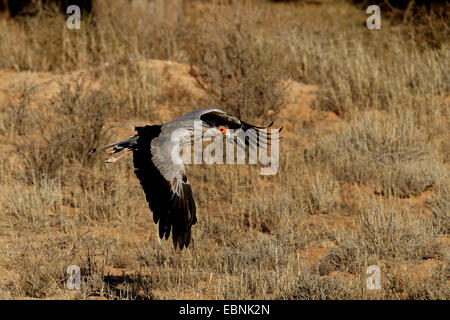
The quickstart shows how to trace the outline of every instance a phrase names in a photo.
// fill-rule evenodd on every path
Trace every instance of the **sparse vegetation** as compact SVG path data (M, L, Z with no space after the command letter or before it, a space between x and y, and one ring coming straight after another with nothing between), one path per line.
M225 4L195 2L175 8L173 24L168 20L161 0L136 3L97 0L92 15L83 16L82 30L71 31L63 27L66 16L53 7L44 6L39 15L15 18L0 17L0 298L144 299L449 299L449 144L449 39L445 13L426 11L428 23L412 28L409 18L399 24L398 17L384 18L382 30L370 31L363 26L367 15L350 1L321 1L317 6L299 1L280 3L258 0ZM261 177L256 166L187 166L199 212L190 248L181 252L174 250L171 243L160 239L129 159L111 165L104 165L102 156L88 157L88 149L132 134L134 126L166 122L197 108L220 107L256 124L272 118L283 127L278 175ZM366 289L366 267L378 264L382 275L382 290ZM82 290L66 290L67 266L81 266ZM286 79L298 86L288 87Z
M337 178L349 183L370 183L374 185L374 192L387 196L407 197L416 196L438 183L445 169L438 161L436 153L427 138L427 133L423 130L419 129L411 117L390 114L372 113L367 113L361 115L350 122L348 127L339 132L328 135L319 135L318 140L318 146L307 152L307 156L312 164L317 161L326 161Z

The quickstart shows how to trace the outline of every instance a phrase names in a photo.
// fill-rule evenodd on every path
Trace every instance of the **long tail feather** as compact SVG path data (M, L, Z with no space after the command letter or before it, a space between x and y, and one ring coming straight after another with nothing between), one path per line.
M129 148L136 144L137 144L138 135L134 135L125 140L120 141L101 147L90 150L88 154L92 154L98 151L104 150L110 148L114 148L112 153L115 153L120 151L126 148Z

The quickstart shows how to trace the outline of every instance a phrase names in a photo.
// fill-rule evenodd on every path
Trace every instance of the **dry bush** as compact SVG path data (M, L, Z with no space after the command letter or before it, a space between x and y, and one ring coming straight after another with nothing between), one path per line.
M448 263L439 263L433 268L431 277L429 280L422 282L418 282L416 281L409 285L406 291L406 299L415 300L448 300L450 297L450 289L447 283L450 276L450 269Z
M428 8L421 6L417 6L413 13L404 17L402 22L406 25L407 30L409 36L420 45L438 49L444 48L448 44L448 40L450 33L449 21L450 17L449 15L450 3L443 3L440 5L432 5Z
M161 81L161 79L157 79L151 69L143 63L139 63L130 59L128 59L125 63L115 64L110 67L105 68L102 80L110 82L108 90L115 96L114 111L114 115L122 119L132 117L141 117L145 119L150 119L155 117L153 112L157 108L156 103L156 99L161 99L161 93L156 90L155 83Z
M443 300L448 299L450 292L446 283L449 273L448 264L439 262L431 269L431 275L425 279L421 277L417 278L417 274L411 274L405 272L405 268L394 264L388 264L381 269L382 275L381 281L382 287L381 292L364 292L365 296L369 298L384 299L423 300Z
M365 271L370 261L386 261L400 263L425 259L442 257L442 248L437 241L438 231L433 225L431 219L424 217L417 217L393 204L385 204L381 201L373 200L362 200L358 222L358 227L355 232L338 235L338 245L328 252L326 256L322 258L319 264L319 270L321 274L327 274L337 270L354 274Z
M3 108L0 114L0 118L1 124L0 129L0 133L10 136L15 134L21 136L25 135L30 129L32 129L35 123L34 118L35 116L30 107L30 103L32 100L33 87L32 89L28 84L24 83L22 88L16 99L10 102Z
M374 191L388 197L392 196L403 197L416 196L439 182L441 173L445 170L438 162L435 151L427 139L425 132L417 127L413 120L406 116L396 118L376 113L374 114L367 114L353 120L348 128L344 128L342 132L319 138L317 149L308 150L306 157L311 164L322 161L329 165L338 179L351 183L374 185Z
M325 175L316 173L312 177L308 176L304 177L301 183L305 188L303 196L304 200L302 204L303 210L311 214L320 213L327 213L336 208L340 192L339 185L332 175L326 174Z
M281 74L277 67L280 55L276 48L274 43L265 40L263 35L255 33L257 19L235 12L226 14L226 10L211 16L204 17L204 21L196 28L193 36L195 40L187 50L191 58L190 62L198 68L197 72L202 79L204 88L210 93L210 100L204 102L211 106L218 106L244 119L259 117L266 117L269 110L273 113L278 111L284 105L283 94L283 88L280 84Z
M276 241L273 237L272 239L259 240L255 240L244 243L238 244L234 247L224 249L221 253L221 257L223 262L223 266L218 266L222 272L229 274L240 274L243 269L251 269L256 266L261 270L276 270L280 267L282 269L286 267L289 261L287 251L291 248L285 248Z
M105 84L104 91L110 93L114 98L114 104L111 114L116 119L124 120L138 117L147 121L159 121L158 116L158 111L162 108L173 105L182 106L188 111L192 111L197 108L198 102L192 93L180 85L170 72L161 77L161 71L165 72L162 68L158 61L153 60L149 61L142 59L134 59L130 58L125 61L109 65L103 68L98 72L99 76L98 81Z
M54 132L50 131L49 137L46 140L50 143L55 141L61 138L67 147L60 151L60 155L65 158L80 162L87 165L93 159L86 156L88 152L94 145L104 143L107 137L106 130L106 118L113 104L113 100L109 93L102 90L88 90L84 88L83 79L80 79L71 84L64 84L52 103L56 114L55 125L58 129Z
M130 178L135 178L132 176L133 172L130 166L114 168L103 164L101 170L93 169L90 173L83 168L76 168L75 174L77 178L71 188L71 192L65 195L64 202L69 206L73 208L83 222L98 221L120 221L124 223L129 223L135 219L137 213L150 217L151 213L149 212L138 184L134 184L130 183ZM97 176L92 176L92 171L101 173Z
M103 278L103 280L106 284L106 288L103 296L108 299L117 300L154 300L153 285L153 281L151 277L138 273L129 275L122 274L122 276L114 276L108 275Z
M433 198L427 201L426 206L432 211L433 217L433 224L437 229L440 235L446 236L450 234L450 180L448 176L444 179L441 187L437 191Z
M82 81L80 80L71 85L63 84L60 91L50 103L53 107L49 115L41 114L38 120L40 138L32 141L22 141L17 144L17 149L24 159L29 179L54 178L61 174L62 167L80 163L86 166L94 163L95 159L87 156L88 151L95 145L106 141L105 120L111 104L111 97L106 93L97 90L89 91L83 89ZM26 133L33 134L33 130ZM50 120L52 125L48 126Z
M372 255L376 255L383 259L389 257L403 259L420 259L440 256L440 249L439 245L436 241L437 231L428 217L415 217L399 208L390 205L387 207L380 203L374 205L369 204L366 208L363 207L359 218L361 226L360 239L367 247L368 254Z
M215 289L220 299L241 299L246 298L273 299L279 297L289 289L291 283L301 271L303 266L299 266L296 253L300 247L293 239L288 240L280 235L262 238L248 235L250 241L240 242L236 242L233 246L221 247L218 253L219 264L212 261L209 267L216 274L220 277L220 281Z
M0 206L3 215L13 218L10 223L13 227L18 229L39 231L46 230L46 228L61 224L61 218L58 213L62 210L63 198L61 190L61 182L56 179L50 179L44 178L41 180L35 180L33 184L29 186L14 180L8 184L8 188L5 187L0 195Z
M288 291L278 298L284 299L301 300L331 300L354 299L358 299L360 296L360 286L355 280L342 280L334 278L324 278L313 272L309 271L301 274L294 280Z
M362 269L362 265L365 261L365 260L361 251L365 251L359 247L364 244L353 242L352 239L338 239L338 245L329 250L329 252L322 258L320 260L318 264L318 271L321 276L328 275L332 272L337 270L348 273L353 274L359 274L363 271Z

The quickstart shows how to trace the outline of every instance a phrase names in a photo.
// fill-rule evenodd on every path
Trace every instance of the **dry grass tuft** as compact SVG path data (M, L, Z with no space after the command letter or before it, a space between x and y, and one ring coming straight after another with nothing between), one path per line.
M378 264L382 261L392 263L418 262L423 259L439 259L443 257L443 248L437 240L438 230L428 218L414 216L411 212L404 211L397 206L391 204L387 205L378 200L363 200L358 219L358 227L354 232L338 235L338 245L329 251L325 257L320 261L319 268L320 273L325 275L337 270L353 274L361 274L371 263Z
M326 162L338 179L350 183L370 183L374 185L374 191L387 197L409 197L416 196L439 183L440 177L444 169L439 163L432 145L429 143L425 132L417 127L411 118L403 116L395 117L377 113L373 114L363 114L360 118L356 118L351 122L349 127L338 133L320 137L316 148L306 153L310 162L321 161Z

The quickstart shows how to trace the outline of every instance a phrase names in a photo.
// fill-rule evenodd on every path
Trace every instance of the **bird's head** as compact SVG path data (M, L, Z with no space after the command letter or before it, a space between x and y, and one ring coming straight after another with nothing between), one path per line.
M223 137L230 142L236 141L239 146L244 147L244 144L250 147L257 146L267 146L273 138L278 139L278 133L281 132L282 128L275 131L271 130L266 130L273 125L273 121L267 126L256 126L245 122L234 116L217 109L214 109L201 115L200 120L202 121L203 133L203 137L208 139L212 137L218 138L219 137ZM275 132L275 136L271 135Z

